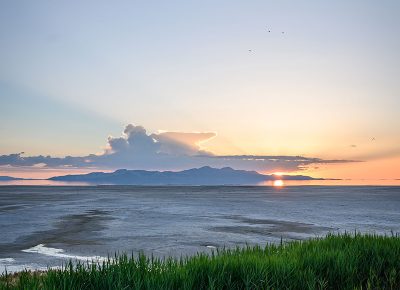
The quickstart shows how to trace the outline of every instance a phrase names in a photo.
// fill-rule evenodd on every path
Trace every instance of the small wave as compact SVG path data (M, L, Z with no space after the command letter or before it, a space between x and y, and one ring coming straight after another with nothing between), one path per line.
M15 259L11 258L0 258L0 263L12 263L16 260Z
M107 258L99 256L83 256L66 254L64 250L55 248L47 247L43 244L38 245L28 249L22 250L23 252L30 253L34 253L55 257L68 259L85 261L92 262L102 262L107 260Z
M206 247L211 249L215 249L218 247L211 245L206 245Z

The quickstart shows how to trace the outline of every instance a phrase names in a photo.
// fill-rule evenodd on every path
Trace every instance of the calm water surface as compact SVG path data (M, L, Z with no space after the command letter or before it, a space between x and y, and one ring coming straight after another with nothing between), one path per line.
M41 269L51 266L59 266L69 259L82 260L101 259L117 252L137 253L141 251L159 256L173 256L190 255L200 251L209 252L216 247L279 242L281 238L289 240L322 236L329 232L358 231L382 234L400 231L400 186L292 186L280 188L272 187L187 187L87 186L0 186L0 272L27 269Z

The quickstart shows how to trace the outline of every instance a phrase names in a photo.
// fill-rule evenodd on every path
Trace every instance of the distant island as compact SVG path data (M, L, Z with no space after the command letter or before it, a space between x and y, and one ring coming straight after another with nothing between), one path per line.
M252 185L259 184L266 181L283 180L323 180L325 179L301 175L267 175L261 174L255 171L237 170L227 167L221 169L204 166L204 167L174 172L175 171L156 171L120 169L110 173L100 172L94 172L85 174L57 176L47 179L52 181L75 182L84 182L99 185L105 184L126 185Z
M0 181L10 181L19 180L23 180L23 178L19 178L7 176L0 176Z

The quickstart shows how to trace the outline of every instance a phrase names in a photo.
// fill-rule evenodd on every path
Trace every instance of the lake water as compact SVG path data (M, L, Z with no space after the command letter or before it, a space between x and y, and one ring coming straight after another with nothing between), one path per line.
M281 240L302 239L325 235L329 232L357 231L384 234L400 232L400 186L297 186L273 187L269 186L239 187L230 186L198 187L80 186L0 186L0 272L26 269L43 269L61 265L69 259L84 261L94 259L100 260L117 252L138 253L142 251L159 257L189 255L199 252L210 252L215 248L241 246L249 244L277 243Z

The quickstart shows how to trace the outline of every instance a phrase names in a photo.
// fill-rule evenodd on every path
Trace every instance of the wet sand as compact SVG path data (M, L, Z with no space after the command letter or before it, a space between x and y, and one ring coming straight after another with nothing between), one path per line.
M285 221L279 220L263 219L259 219L249 218L238 216L226 217L228 218L237 221L239 225L227 226L222 226L210 227L211 231L231 233L246 235L255 234L259 235L272 236L279 236L283 238L287 238L296 239L294 234L313 234L317 235L338 229L329 227L317 226L313 224L306 223Z

